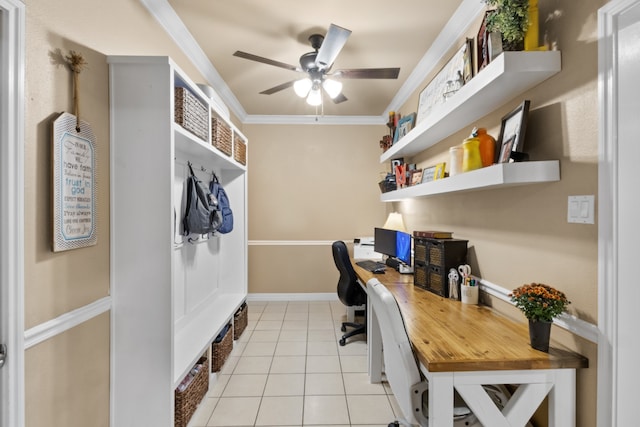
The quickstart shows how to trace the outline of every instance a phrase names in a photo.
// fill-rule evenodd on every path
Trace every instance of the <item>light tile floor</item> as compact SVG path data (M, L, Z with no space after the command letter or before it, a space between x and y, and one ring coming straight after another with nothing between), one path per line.
M230 426L253 426L272 427L279 426L385 427L395 419L396 402L387 383L370 384L367 375L366 342L364 336L354 337L342 348L337 341L343 334L340 330L341 322L346 320L346 308L338 301L294 301L290 302L248 302L248 325L241 337L234 342L234 349L221 371L211 376L212 382L208 393L187 427Z

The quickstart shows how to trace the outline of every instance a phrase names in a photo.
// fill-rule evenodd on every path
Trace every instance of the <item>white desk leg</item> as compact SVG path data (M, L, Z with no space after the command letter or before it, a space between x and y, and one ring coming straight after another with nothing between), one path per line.
M443 373L433 373L428 377L429 385L429 396L428 400L429 410L429 427L453 427L453 411L454 399L453 372L445 372Z
M382 340L377 318L371 301L368 295L367 300L367 342L368 364L368 369L369 379L371 383L380 383L382 380L382 368L383 364L382 347Z
M575 427L576 423L576 374L575 369L559 369L555 371L555 383L549 394L549 427Z

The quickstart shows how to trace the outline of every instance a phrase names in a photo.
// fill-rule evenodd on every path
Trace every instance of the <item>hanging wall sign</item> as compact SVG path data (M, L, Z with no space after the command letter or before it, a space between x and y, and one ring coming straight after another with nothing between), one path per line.
M63 113L53 122L53 248L54 252L95 245L97 243L96 226L96 166L95 137L88 123L78 120L73 114Z

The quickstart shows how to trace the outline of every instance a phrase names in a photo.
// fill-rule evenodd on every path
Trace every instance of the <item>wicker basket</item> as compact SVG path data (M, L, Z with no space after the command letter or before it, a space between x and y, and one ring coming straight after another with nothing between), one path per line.
M214 341L212 345L212 357L211 372L219 372L233 349L233 335L230 323L223 329L223 332Z
M187 89L183 87L175 87L174 95L175 101L175 122L179 124L184 128L205 141L207 140L207 131L208 111L204 104L194 95Z
M239 135L235 134L234 137L234 159L240 163L246 166L246 143Z
M198 370L193 376L191 380L183 390L176 389L174 393L175 399L175 427L186 427L197 407L206 394L209 386L209 366L208 359L205 354L199 360L196 366L201 365Z
M220 119L216 117L212 117L211 122L212 140L212 144L221 151L229 156L233 155L232 154L232 132L230 127Z
M248 319L248 307L245 301L242 305L234 315L234 340L239 339L241 335L247 327Z

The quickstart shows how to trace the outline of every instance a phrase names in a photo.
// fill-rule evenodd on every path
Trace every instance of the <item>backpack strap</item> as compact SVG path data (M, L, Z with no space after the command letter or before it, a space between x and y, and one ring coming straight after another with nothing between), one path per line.
M183 224L183 233L186 237L190 234L187 220L190 210L191 203L192 199L192 192L190 187L193 185L193 181L196 177L192 168L192 164L189 160L187 163L191 176L187 180L187 186L186 190L187 194L186 207L185 214L182 222Z

